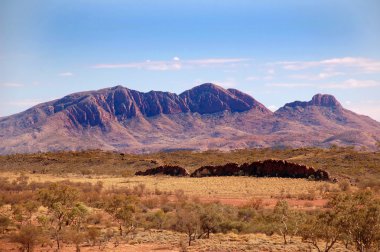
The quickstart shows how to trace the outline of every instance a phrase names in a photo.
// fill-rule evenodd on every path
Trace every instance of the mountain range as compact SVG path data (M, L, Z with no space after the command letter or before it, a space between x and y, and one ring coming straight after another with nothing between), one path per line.
M326 147L333 145L363 147L375 149L380 140L380 123L367 116L357 114L344 108L332 95L317 94L308 102L297 101L286 104L274 113L249 95L235 89L225 89L210 82L195 87L178 95L168 92L152 91L145 93L118 86L92 91L71 94L59 99L40 104L18 114L0 118L0 154L23 153L68 150L98 149L137 153L186 149L187 150L203 150L212 149L229 150L241 148L274 147L278 148L311 146Z

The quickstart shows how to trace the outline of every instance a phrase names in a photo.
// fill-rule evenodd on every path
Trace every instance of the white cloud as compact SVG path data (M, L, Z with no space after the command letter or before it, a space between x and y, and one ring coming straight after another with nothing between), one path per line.
M64 72L57 74L62 77L68 77L73 76L73 73L71 72Z
M211 81L211 83L213 83L223 87L224 88L233 88L237 86L237 83L233 80L228 80L224 81Z
M233 64L241 63L249 60L250 59L238 58L213 58L205 59L185 60L181 60L177 57L175 57L169 61L154 61L148 60L139 62L135 62L119 64L99 64L92 66L93 68L100 69L128 68L142 69L147 70L159 71L178 70L183 68L206 67L220 67L233 66Z
M19 83L8 82L0 84L0 87L11 88L17 88L24 87L24 85Z
M271 68L267 70L267 74L270 75L274 75L275 74L275 70L272 68Z
M321 80L333 77L338 76L344 75L344 73L340 72L322 72L318 74L297 74L289 75L290 78L295 79L309 80L312 81L317 80Z
M331 83L321 84L321 86L327 88L346 89L365 88L380 86L380 83L376 81L372 80L361 80L353 79L349 79L341 82Z
M229 77L224 80L205 80L200 78L196 79L195 78L193 85L189 88L191 88L198 85L205 83L212 83L222 87L226 89L231 88L235 88L238 84L234 78Z
M312 87L316 88L337 89L349 89L370 88L380 86L380 83L376 81L372 80L365 80L349 79L341 82L337 82L315 83L300 83L294 82L296 83L290 82L268 83L265 85L269 87L292 88Z
M380 122L380 101L368 100L370 101L358 102L350 102L352 103L346 105L346 108L355 112L359 114L366 115L367 115L376 120Z
M311 68L321 67L325 69L330 70L343 67L346 68L354 69L359 72L366 73L376 73L380 72L380 61L378 60L367 58L344 57L342 58L337 58L327 59L319 61L286 61L269 63L270 66L277 65L281 66L284 70L291 70L295 71L308 69Z
M255 76L248 76L248 78L247 76L245 80L248 81L255 81L261 79L259 77Z
M306 87L310 87L314 86L314 84L308 83L290 83L284 82L281 82L277 83L267 83L266 86L270 87L274 87L291 88L297 88Z
M8 104L12 106L21 107L31 107L40 103L44 101L33 99L25 99L23 100L17 100L9 102Z

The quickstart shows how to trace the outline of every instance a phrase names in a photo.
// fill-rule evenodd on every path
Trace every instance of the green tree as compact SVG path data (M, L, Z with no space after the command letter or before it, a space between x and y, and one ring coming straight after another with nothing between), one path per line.
M317 214L310 216L305 223L302 234L304 240L311 243L318 248L318 251L322 251L318 246L319 241L325 241L325 246L323 251L329 251L340 239L348 248L349 244L353 244L357 250L363 252L376 250L380 242L380 201L375 197L371 191L367 190L357 192L353 194L341 193L334 196L327 205L328 209Z
M148 220L151 224L151 227L159 229L162 229L167 217L163 210L160 209L156 211L147 216L147 222Z
M56 242L58 249L62 248L61 247L61 238L63 230L65 226L69 225L73 217L73 209L75 208L78 197L79 192L74 188L65 184L53 183L48 188L42 189L38 191L38 197L43 206L47 207L49 211L50 226L50 230L52 235Z
M199 210L195 205L189 204L187 204L180 207L176 210L174 229L180 232L183 232L187 234L188 238L188 243L190 247L191 243L191 242L195 240L198 232L200 231L200 227L201 223L200 222Z
M82 203L81 204L80 202L75 204L75 205L71 210L67 218L70 222L70 228L64 232L64 236L65 240L74 243L76 247L76 252L80 252L80 244L83 243L86 237L85 233L83 231L85 220L87 219L89 211L87 207Z
M72 243L75 244L76 250L76 252L80 252L80 245L86 240L86 236L85 233L81 232L72 227L68 229L65 229L62 235L63 240L66 242Z
M22 245L22 251L30 252L34 250L35 246L43 240L42 233L39 227L29 224L26 225L21 227L18 233L15 234L11 237L14 242L19 243Z
M220 225L223 219L222 212L222 208L220 205L216 204L208 204L201 209L201 212L199 217L200 221L200 226L202 231L198 238L201 238L205 234L207 239L208 237L209 239L210 233L215 232L219 229L219 225Z
M137 226L136 216L137 212L137 205L138 201L136 197L132 196L120 195L115 195L107 200L105 210L114 217L114 218L119 224L119 232L120 236L127 235L135 230Z
M304 215L300 212L295 211L290 208L287 201L283 200L277 201L277 203L273 211L273 215L275 228L280 234L283 238L284 244L291 242L292 237L297 235L298 233L304 217Z
M12 212L15 220L19 222L22 225L26 223L32 224L31 223L33 214L37 211L40 205L38 201L32 200L28 200L28 201L17 204L12 205Z
M342 231L340 228L336 214L332 211L323 211L316 214L310 215L306 220L301 233L303 240L311 244L320 252L322 251L327 252L331 250L336 243L341 237ZM325 244L322 246L319 244Z
M343 216L341 219L344 225L344 233L349 240L353 243L358 251L368 251L373 250L380 241L380 201L374 196L372 192L368 190L364 190L351 195L347 194L342 194L335 196L331 201L329 206L336 210L339 209Z

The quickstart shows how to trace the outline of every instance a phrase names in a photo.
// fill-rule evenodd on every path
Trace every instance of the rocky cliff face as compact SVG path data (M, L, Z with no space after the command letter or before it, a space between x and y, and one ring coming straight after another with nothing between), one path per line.
M152 91L145 93L118 86L93 92L87 92L68 95L61 99L51 102L39 105L38 107L44 114L44 116L49 116L61 112L66 114L70 120L70 125L74 127L91 127L98 126L105 127L110 120L116 120L120 122L139 116L152 117L162 114L171 115L169 114L188 113L211 114L225 111L236 112L241 112L256 109L264 113L272 113L264 106L248 95L236 90L226 90L214 84L207 83L186 91L178 95L173 93L156 91Z
M361 116L343 108L339 102L331 95L315 95L310 101L304 102L297 101L287 104L274 113L250 96L236 89L224 89L216 85L208 83L193 88L178 95L173 93L154 91L144 93L119 86L93 91L72 94L59 99L38 105L18 114L0 118L0 154L27 152L67 150L98 149L132 152L147 152L183 149L200 150L214 149L229 150L239 148L276 147L294 147L311 146L328 147L332 144L360 146L374 148L380 139L380 123L366 116Z
M290 103L285 104L284 107L290 107L292 108L301 107L303 108L311 106L325 107L332 108L342 108L341 104L338 102L334 96L325 94L317 94L312 97L312 100L308 101L309 102L301 101L297 101Z
M179 96L187 106L190 112L196 112L202 114L208 114L220 112L225 111L237 112L241 112L249 110L255 108L263 112L267 113L271 113L267 108L258 102L250 96L239 91L234 89L229 89L227 90L213 84L207 83L196 87L190 90L183 92Z

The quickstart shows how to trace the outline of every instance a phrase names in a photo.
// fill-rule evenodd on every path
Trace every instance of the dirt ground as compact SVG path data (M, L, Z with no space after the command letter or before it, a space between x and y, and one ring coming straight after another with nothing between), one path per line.
M117 246L111 241L105 246L81 246L81 252L97 251L114 252L135 252L156 251L167 252L180 251L184 249L190 252L203 251L227 252L228 251L249 251L262 252L269 251L274 252L287 251L291 252L306 251L318 251L309 244L301 242L300 237L294 237L290 244L284 245L281 237L277 235L268 236L264 234L248 234L240 235L232 233L224 234L212 234L209 239L199 239L193 242L191 246L187 246L187 240L186 235L174 232L162 230L153 230L149 231L141 231L133 239L128 242L121 243ZM0 239L0 251L18 251L19 247L13 243L6 239ZM42 247L35 247L35 251L48 252L52 252L56 249L48 246ZM64 244L61 252L68 252L75 251L75 246ZM342 244L338 244L333 250L337 252L346 252L351 251L344 248Z

